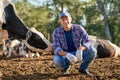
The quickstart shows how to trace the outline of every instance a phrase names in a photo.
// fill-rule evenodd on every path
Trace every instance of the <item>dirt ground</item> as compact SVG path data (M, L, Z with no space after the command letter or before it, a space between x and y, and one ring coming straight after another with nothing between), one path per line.
M54 68L52 65L53 55L51 54L44 54L39 57L33 58L12 58L8 59L2 58L0 60L0 80L120 80L120 57L116 58L105 58L99 59L101 58L96 58L94 62L90 65L89 70L93 75L94 76L87 76L79 73L77 69L79 66L79 64L72 65L72 67L69 75L61 75L61 70L58 68Z

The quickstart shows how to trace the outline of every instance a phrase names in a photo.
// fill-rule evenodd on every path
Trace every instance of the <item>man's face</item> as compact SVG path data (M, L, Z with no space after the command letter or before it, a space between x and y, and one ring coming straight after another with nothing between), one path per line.
M65 31L67 31L71 30L71 26L72 18L65 16L63 16L60 20L62 26Z

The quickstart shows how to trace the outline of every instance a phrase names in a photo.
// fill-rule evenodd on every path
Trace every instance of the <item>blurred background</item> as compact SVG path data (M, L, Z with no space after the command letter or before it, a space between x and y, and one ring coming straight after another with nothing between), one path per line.
M59 20L59 16L60 12L65 11L71 12L70 13L73 19L73 23L82 25L87 31L89 35L97 36L98 38L110 40L111 41L117 45L120 46L120 8L120 0L12 0L16 8L17 12L19 16L24 22L28 27L35 27L36 29L44 34L46 38L52 42L52 34L54 29L60 26Z

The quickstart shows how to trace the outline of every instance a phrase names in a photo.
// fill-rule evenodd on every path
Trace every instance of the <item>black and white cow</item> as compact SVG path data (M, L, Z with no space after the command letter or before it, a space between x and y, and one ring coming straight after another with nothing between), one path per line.
M7 39L6 41L5 39L6 48L8 49L4 50L4 56L7 58L14 57L18 56L16 57L21 56L25 56L26 54L26 53L23 49L22 42L16 39L12 40L11 39Z
M25 43L19 40L15 39L11 40L13 39L7 39L6 41L5 39L6 48L8 49L4 50L4 56L7 58L18 57L22 57L33 58L34 56L38 57L41 55L37 52L35 52L26 47L26 45L24 44Z
M44 41L42 37L34 32L31 31L23 22L16 13L15 8L13 4L10 0L3 0L3 4L2 4L4 9L2 10L4 10L4 14L5 22L3 22L2 28L8 31L9 38L14 39L22 40L26 42L27 42L27 44L33 48L36 48L33 50L37 49L37 51L39 50L41 52L45 51L46 52L48 51L44 50L50 46L51 45L49 45Z

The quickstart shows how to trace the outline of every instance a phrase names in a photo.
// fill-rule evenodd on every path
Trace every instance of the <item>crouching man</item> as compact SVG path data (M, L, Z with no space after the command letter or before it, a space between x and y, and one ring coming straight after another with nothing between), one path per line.
M70 23L72 22L72 18L70 14L67 12L62 12L60 15L60 20L61 26L54 30L53 35L53 44L54 54L54 58L53 62L55 66L61 67L63 70L62 74L69 74L70 64L75 63L79 60L82 60L82 62L79 68L79 72L86 75L91 75L88 70L88 67L91 62L95 59L97 52L95 48L94 49L92 41L89 38L87 33L84 28L80 25Z

